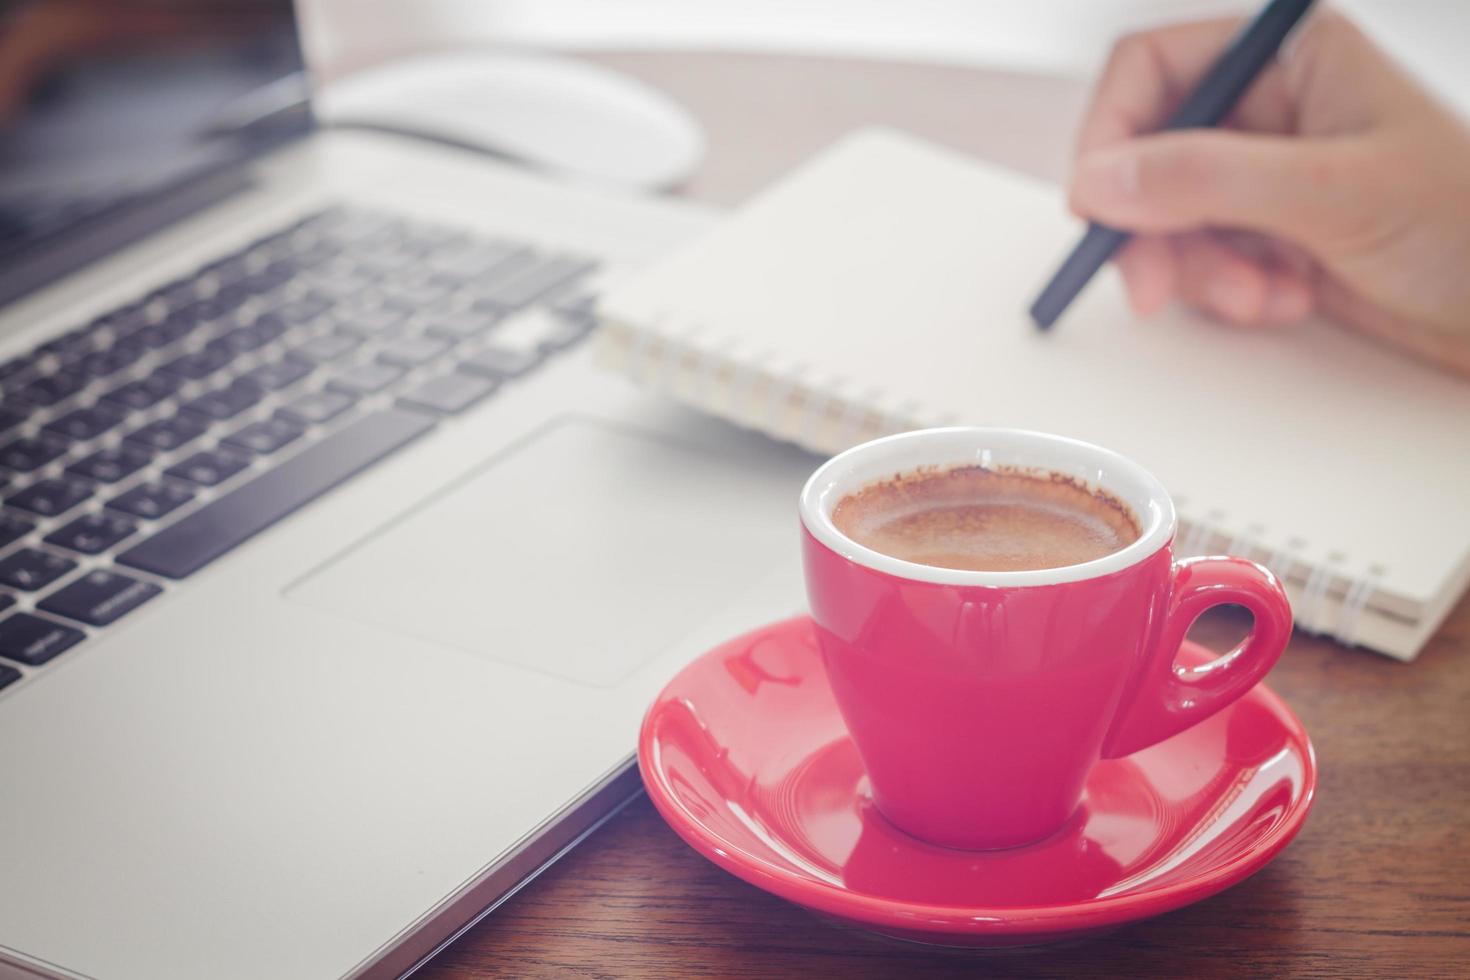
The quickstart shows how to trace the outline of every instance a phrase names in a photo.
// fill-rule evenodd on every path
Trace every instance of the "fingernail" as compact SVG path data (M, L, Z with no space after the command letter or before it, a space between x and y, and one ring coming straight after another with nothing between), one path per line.
M1101 195L1112 200L1126 200L1136 198L1140 190L1140 180L1138 156L1132 152L1113 150L1100 150L1086 156L1079 162L1078 183L1085 193Z

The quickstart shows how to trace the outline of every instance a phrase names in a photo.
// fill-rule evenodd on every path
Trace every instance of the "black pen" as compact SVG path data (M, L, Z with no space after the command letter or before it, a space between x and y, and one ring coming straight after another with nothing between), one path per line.
M1163 130L1202 128L1218 124L1271 61L1289 34L1312 5L1313 0L1271 0L1225 49L1166 125ZM1084 235L1033 303L1029 313L1039 329L1047 331L1101 267L1129 237L1129 232L1091 222Z

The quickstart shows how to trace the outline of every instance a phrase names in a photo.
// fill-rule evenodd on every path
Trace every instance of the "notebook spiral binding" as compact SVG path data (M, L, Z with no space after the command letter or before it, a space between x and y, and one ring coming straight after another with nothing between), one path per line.
M894 405L880 389L864 392L861 397L843 397L847 379L833 378L814 384L807 364L779 364L770 352L744 350L738 341L727 343L714 353L702 352L690 341L697 331L672 332L663 320L637 330L609 322L602 327L601 347L603 362L628 374L649 388L664 392L741 426L753 428L824 456L872 439L917 428L962 424L958 418L936 414L915 401ZM1298 628L1327 635L1349 648L1357 645L1361 622L1382 572L1373 567L1358 575L1347 574L1345 556L1335 554L1313 564L1300 554L1305 543L1293 540L1283 547L1272 547L1245 531L1229 529L1221 515L1213 512L1206 518L1181 516L1175 550L1184 557L1224 552L1261 560L1289 589Z

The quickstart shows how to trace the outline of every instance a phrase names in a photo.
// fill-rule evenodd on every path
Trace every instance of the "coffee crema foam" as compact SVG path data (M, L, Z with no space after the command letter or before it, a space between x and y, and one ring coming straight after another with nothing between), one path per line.
M845 536L875 551L908 562L959 570L1012 571L1058 568L1102 558L1135 542L1141 535L1140 523L1125 504L1103 491L1090 488L1062 474L963 466L944 470L922 470L875 483L842 498L832 513L832 521Z

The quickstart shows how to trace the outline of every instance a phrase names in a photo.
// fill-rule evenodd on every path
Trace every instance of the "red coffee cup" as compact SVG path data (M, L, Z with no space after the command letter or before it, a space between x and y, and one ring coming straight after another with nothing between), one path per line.
M955 848L986 849L1024 845L1057 831L1077 808L1088 772L1102 759L1128 755L1198 723L1245 694L1276 662L1290 637L1292 617L1285 591L1268 569L1240 557L1173 558L1176 512L1163 486L1147 471L1119 454L1077 440L1016 429L944 428L909 432L872 441L837 455L814 472L801 494L805 575L811 611L831 687L867 771L875 805L894 824L915 837ZM1143 531L1135 542L1099 559L1060 568L1002 572L970 571L916 564L874 551L843 535L831 519L841 498L881 479L923 468L961 465L1060 473L1113 496L1132 509ZM1200 668L1183 668L1174 660L1190 624L1209 607L1238 603L1254 614L1252 630L1238 648Z

